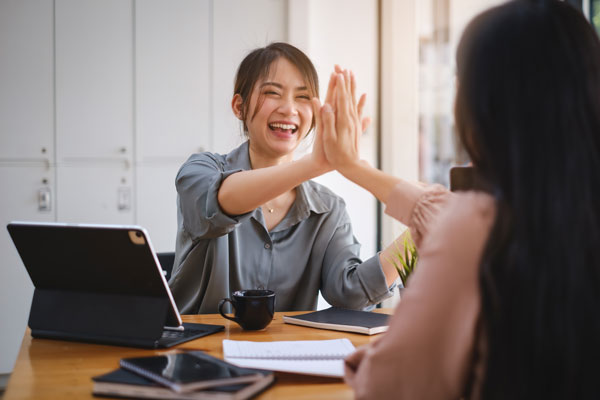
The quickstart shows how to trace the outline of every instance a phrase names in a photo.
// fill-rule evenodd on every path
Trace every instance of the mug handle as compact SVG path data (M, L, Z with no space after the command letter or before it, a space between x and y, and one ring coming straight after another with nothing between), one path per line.
M237 323L238 322L237 318L228 316L224 313L222 308L226 302L229 302L234 312L235 310L235 304L232 300L228 298L224 298L219 302L218 307L219 312L221 316L229 320L233 321ZM235 315L235 312L232 314Z

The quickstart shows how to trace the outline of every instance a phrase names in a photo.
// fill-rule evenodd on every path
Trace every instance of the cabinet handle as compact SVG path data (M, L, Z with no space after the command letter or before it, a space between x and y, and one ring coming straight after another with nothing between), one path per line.
M117 209L120 211L127 211L131 209L131 191L129 187L119 187L118 190L117 194L118 198L117 205Z
M44 212L48 212L51 211L52 204L52 200L51 191L49 187L44 187L38 190L38 211Z

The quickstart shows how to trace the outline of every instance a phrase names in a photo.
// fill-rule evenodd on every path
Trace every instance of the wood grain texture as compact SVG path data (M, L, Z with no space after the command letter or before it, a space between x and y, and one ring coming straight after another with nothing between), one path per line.
M202 350L216 357L222 358L222 339L258 341L303 340L323 340L347 337L356 347L377 339L377 335L371 336L297 326L283 323L282 316L299 314L301 312L281 312L276 314L274 320L264 331L243 331L238 325L223 318L219 314L191 315L182 316L185 322L225 325L225 331L185 343L167 350L151 350L44 339L32 339L29 329L26 331L15 367L2 400L25 399L92 399L92 378L118 368L120 358L127 357L157 355L178 350ZM261 400L280 399L353 399L352 390L340 380L329 378L280 373L276 373L276 384L256 398ZM391 313L391 309L381 309L377 312Z

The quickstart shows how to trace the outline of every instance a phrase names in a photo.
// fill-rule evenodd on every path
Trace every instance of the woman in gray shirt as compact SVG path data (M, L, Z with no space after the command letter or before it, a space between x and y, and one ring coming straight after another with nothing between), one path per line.
M181 168L176 179L178 198L178 228L174 269L169 283L181 313L216 313L218 301L239 289L267 288L276 291L276 310L312 310L316 308L319 289L330 305L358 309L377 303L389 296L398 275L390 261L391 247L364 262L359 257L360 245L354 237L344 201L326 188L309 180L332 169L324 155L321 138L317 129L313 152L297 160L292 159L294 151L315 125L312 99L318 96L318 78L313 65L306 55L287 43L273 43L266 47L254 50L242 62L238 69L232 103L233 112L242 122L247 141L226 155L204 153L192 155ZM332 79L327 96L331 100L334 84ZM364 103L364 96L359 103L360 109Z

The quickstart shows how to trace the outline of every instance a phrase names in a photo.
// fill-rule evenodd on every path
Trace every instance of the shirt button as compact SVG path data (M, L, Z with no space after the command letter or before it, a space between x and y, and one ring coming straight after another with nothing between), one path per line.
M268 243L266 243L264 246L265 249L268 249L272 246Z

